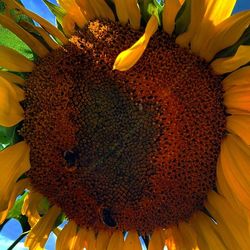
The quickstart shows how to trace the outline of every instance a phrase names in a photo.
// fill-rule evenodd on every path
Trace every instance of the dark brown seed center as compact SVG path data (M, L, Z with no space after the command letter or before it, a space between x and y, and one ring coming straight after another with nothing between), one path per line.
M24 126L22 133L31 147L31 168L29 175L35 188L63 209L67 216L81 226L90 226L97 229L108 228L118 228L123 230L136 229L142 232L149 232L158 227L167 227L189 218L194 211L202 208L208 191L214 188L215 184L216 163L220 149L220 145L225 129L225 115L222 96L221 78L214 75L206 63L185 49L177 47L172 38L161 32L155 34L143 56L133 68L126 72L112 71L114 60L121 51L128 48L143 34L109 21L96 20L72 37L70 43L37 62L37 66L27 81Z

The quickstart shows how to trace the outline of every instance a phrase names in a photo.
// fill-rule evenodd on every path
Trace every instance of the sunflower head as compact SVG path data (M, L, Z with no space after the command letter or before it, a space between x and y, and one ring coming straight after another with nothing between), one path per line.
M201 3L194 0L143 1L131 0L124 1L86 0L58 0L59 6L43 0L56 17L58 27L54 26L16 1L4 0L1 4L0 24L6 33L15 34L15 38L23 47L0 45L0 79L1 97L0 122L2 134L0 161L4 174L0 179L0 223L4 223L11 218L19 219L25 233L13 245L26 235L25 245L30 249L42 249L52 231L57 235L56 249L84 249L91 250L134 249L138 250L142 248L140 240L150 249L200 249L245 249L250 245L248 228L249 194L247 167L250 155L249 150L249 68L248 27L250 15L247 11L230 16L236 1L209 0ZM241 237L234 237L239 228L245 229ZM63 228L59 225L64 221L68 222ZM23 53L24 48L30 53Z

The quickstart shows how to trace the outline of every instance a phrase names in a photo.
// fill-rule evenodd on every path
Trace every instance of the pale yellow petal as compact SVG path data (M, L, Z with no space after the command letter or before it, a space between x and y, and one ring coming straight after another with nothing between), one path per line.
M138 233L134 230L133 231L129 231L127 236L125 240L123 250L142 250L141 244L140 242Z
M214 38L213 37L215 32L215 26L217 25L226 19L230 16L237 0L211 0L207 1L207 6L206 11L203 17L202 21L191 42L191 48L193 52L200 55L201 51L206 48L207 45L209 41Z
M233 209L226 200L225 198L214 192L210 192L208 196L208 201L206 202L206 206L209 211L218 223L223 223L231 233L234 237L234 238L241 247L240 249L245 249L247 250L250 244L250 239L248 233L248 225L247 220L245 220L240 216L239 216L237 211Z
M123 234L121 231L115 231L112 235L109 242L107 249L108 250L123 250L124 243Z
M0 71L0 77L2 77L6 79L8 81L12 83L21 84L19 85L24 85L25 80L21 77L13 73L12 73L5 71Z
M7 3L8 5L9 3L12 5L16 8L21 11L21 12L40 24L46 31L55 37L57 37L63 44L67 44L68 43L68 39L65 37L63 33L48 21L44 19L38 15L30 11L17 2L8 0Z
M162 16L163 30L170 35L171 35L174 30L175 26L175 22L176 16L181 7L183 0L169 0L167 1L166 1L164 6Z
M110 240L112 234L111 233L111 232L104 230L106 231L102 230L98 232L98 234L96 244L96 250L106 250Z
M250 85L250 66L246 66L241 68L236 71L235 71L229 75L224 79L223 78L222 84L223 82L223 87L226 91L230 88L234 86Z
M12 146L8 147L2 151L0 151L0 167L1 171L0 180L0 211L7 209L11 193L12 193L15 184L19 177L27 171L28 171L30 167L29 156L29 149L28 145L24 142L20 142Z
M182 34L179 35L176 40L176 43L183 47L187 47L191 41L193 37L197 31L200 25L206 11L208 3L208 0L200 1L195 0L191 0L191 18L190 23L188 27L187 31Z
M67 225L65 225L58 236L56 243L56 250L75 250L76 237L77 233L77 226L74 221L70 221Z
M8 127L13 126L22 120L23 120L23 110L19 103L20 99L20 97L15 88L13 88L12 84L8 82L8 81L1 77L0 78L0 125Z
M250 111L250 97L249 99L250 93L250 85L244 85L239 87L237 86L233 87L227 90L225 94L224 95L224 103L227 109L228 113L235 114L240 114L249 113Z
M250 116L244 115L232 115L227 117L227 130L232 133L238 135L246 144L250 146Z
M27 44L32 50L34 52L39 56L42 57L46 56L49 52L47 48L38 40L28 32L20 26L10 18L5 15L0 14L0 24L7 28L11 31Z
M203 45L201 50L200 51L200 56L204 58L208 61L212 60L216 53L232 45L237 42L250 23L250 11L243 11L245 12L240 12L230 17L215 27L215 33L211 38L213 39L209 39L208 42Z
M126 2L123 0L114 0L114 2L116 9L116 13L120 22L120 23L124 25L128 23L129 18L129 14L128 14Z
M211 65L213 69L216 74L224 74L230 72L231 72L246 64L250 61L250 46L244 45L241 46L240 45L235 55L230 57L223 58L219 58L215 60L211 63Z
M12 71L21 72L30 72L33 70L34 64L33 62L29 60L25 57L16 51L12 49L2 46L0 46L0 66L10 70Z
M164 246L164 239L162 237L162 230L160 229L156 229L158 230L154 230L154 231L149 242L148 250L162 250Z
M10 198L7 209L1 212L0 213L0 224L2 224L6 218L9 212L13 206L18 195L20 195L25 189L29 187L30 181L28 178L24 178L26 179L23 179L14 184L14 187L12 192Z
M61 212L60 208L56 206L52 206L49 210L47 214L43 216L31 230L28 235L25 241L25 245L27 248L28 246L30 250L44 249L43 248L45 244L48 239L49 235L52 230L57 219Z
M133 67L140 58L145 50L149 41L152 36L156 31L158 27L158 23L157 18L153 15L148 22L146 28L144 35L134 44L128 49L120 53L117 57L114 64L113 69L116 69L120 71L125 71Z
M214 223L208 216L201 212L198 212L192 217L191 222L196 231L197 235L197 240L199 248L203 250L215 250L213 249L227 250L227 249L224 243L214 230L212 224Z

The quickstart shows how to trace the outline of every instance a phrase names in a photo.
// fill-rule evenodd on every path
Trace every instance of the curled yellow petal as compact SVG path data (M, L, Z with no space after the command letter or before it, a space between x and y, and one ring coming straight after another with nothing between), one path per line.
M109 242L107 249L108 250L123 250L124 243L123 234L121 231L115 231L112 235Z
M163 27L164 31L171 35L175 27L175 22L176 16L181 7L181 6L184 1L185 0L168 0L167 2L166 0L163 10L162 17Z
M6 79L8 81L12 83L21 84L19 85L24 85L25 80L21 77L13 73L12 73L5 71L0 71L0 77L2 77Z
M124 244L123 250L142 250L141 244L140 242L138 233L134 230L133 231L129 231L125 241Z
M34 64L33 62L29 60L25 57L16 51L12 49L2 46L0 46L0 66L10 70L10 71L23 72L30 72L33 70Z
M8 82L8 81L1 77L0 78L0 125L8 127L13 126L22 120L23 120L23 110L19 103L20 99L17 92L15 88L13 88L12 84Z
M217 59L214 61L213 61L211 65L216 74L223 74L234 71L243 65L247 64L250 60L250 46L244 45L243 45L239 47L235 55L231 57L221 58Z
M128 49L120 53L117 57L114 64L113 69L115 69L121 71L125 71L133 67L140 58L145 50L149 41L151 37L156 31L158 27L158 23L157 18L153 15L148 22L146 28L144 35L134 44Z
M27 171L28 171L30 167L29 156L29 149L28 145L24 142L20 142L16 144L7 148L0 152L0 168L1 172L0 179L0 212L7 209L11 194L14 188L16 182L19 177Z
M54 206L49 209L48 213L41 218L31 230L28 235L25 241L24 245L30 249L31 250L43 249L44 246L48 238L50 233L52 230L56 220L60 214L61 210L58 206Z
M58 236L56 243L56 250L66 250L64 249L70 250L74 250L75 248L76 239L77 231L77 226L74 221L70 221L67 225L66 224Z
M14 187L12 192L10 198L7 209L1 212L0 213L0 224L2 224L6 218L8 214L8 213L13 206L18 195L20 195L25 189L26 187L27 189L30 183L30 180L28 178L24 178L26 179L23 179L14 184Z
M28 32L20 26L10 18L4 15L0 14L0 24L7 28L11 31L27 44L38 56L43 57L49 53L48 49L38 40Z

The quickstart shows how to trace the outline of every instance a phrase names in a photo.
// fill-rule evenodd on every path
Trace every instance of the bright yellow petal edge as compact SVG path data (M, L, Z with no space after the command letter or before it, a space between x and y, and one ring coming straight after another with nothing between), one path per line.
M158 229L153 232L149 245L150 250L162 249L165 244L170 249L217 249L248 249L250 244L249 229L250 177L249 172L250 152L249 143L250 81L249 66L244 66L250 59L248 46L241 46L233 57L218 59L211 64L217 74L231 73L223 82L225 90L225 104L229 113L234 114L228 117L227 125L229 134L223 142L222 149L217 168L217 183L218 193L210 192L206 204L206 208L216 220L216 224L211 221L208 216L201 212L195 213L188 223L184 222L169 229ZM221 0L216 2L211 0L204 1L204 3L198 12L194 11L196 7L195 0L193 0L191 22L187 32L177 37L177 42L182 46L190 46L196 54L203 56L209 61L215 53L213 48L220 50L231 44L222 45L220 39L227 41L229 36L232 44L243 32L244 28L243 21L231 17L229 23L225 18L229 16L236 1L230 1L230 7ZM26 179L16 182L21 175L29 169L28 146L23 142L19 143L0 152L1 167L5 177L0 182L1 200L0 219L6 218L6 213L11 207L16 196L25 188L29 187L29 181ZM71 220L58 235L57 249L61 249L65 241L70 249L80 249L80 246L95 246L97 250L102 249L114 250L127 249L131 246L135 249L140 249L137 233L133 231L129 232L125 242L121 231L116 231L112 233L100 232L96 239L93 231L82 228L78 230ZM31 249L42 249L46 241L47 235L53 228L53 223L61 211L56 206L52 207L44 217L39 218L34 207L30 202L38 197L34 195L30 200L27 196L23 213L28 213L31 218L37 218L25 243ZM9 72L0 71L4 96L0 110L2 114L13 114L12 110L21 116L13 119L3 118L1 124L7 126L18 123L22 116L18 107L8 105L7 99L18 106L18 100L12 84L17 83L24 84L23 80ZM150 38L158 27L153 16L147 26L144 36L130 48L119 55L114 65L114 69L121 70L127 70L133 66L142 55ZM10 49L1 47L0 53L5 56L0 57L1 66L12 71L21 72L31 72L34 64ZM74 13L81 13L76 20L75 16L65 20L65 24L68 28L68 33L74 32L73 21L80 27L94 15L101 15L97 8L104 4L100 1L83 1L92 10L96 5L96 13L83 12L83 5L73 1L60 1L71 6ZM40 23L43 28L43 35L50 34L59 38L63 43L67 43L67 38L45 20L12 1L5 1L19 7L24 13ZM122 5L121 1L115 1L118 17L122 24L129 22L134 23L134 28L138 28L139 15L136 1L130 1L125 7L134 6L133 11L128 11L123 15L121 11ZM5 24L14 30L18 31L18 35L25 40L33 50L38 42L25 36L26 33L4 17ZM164 30L170 34L173 30L176 10L171 17L164 16ZM45 55L49 52L40 45L36 52L40 57ZM174 6L179 10L181 1L169 1L169 5ZM204 40L210 46L208 52L204 52ZM105 6L105 17L110 18L110 10ZM242 19L245 22L249 15L247 12ZM241 26L241 30L235 28L236 23ZM206 34L205 26L209 28L208 34ZM219 31L223 29L223 36ZM132 13L137 13L134 17ZM15 60L18 56L19 60Z

